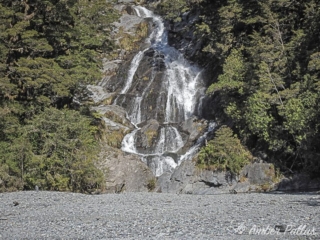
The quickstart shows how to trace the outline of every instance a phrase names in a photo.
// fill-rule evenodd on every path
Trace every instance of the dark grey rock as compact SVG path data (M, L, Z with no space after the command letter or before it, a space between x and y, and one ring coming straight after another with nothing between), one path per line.
M276 231L285 232L287 227L287 225L275 225L275 229Z
M155 146L154 145L156 139L158 138L159 130L160 125L158 121L154 119L151 119L144 123L142 128L138 131L137 136L137 142L136 146L140 153L152 151L151 149L154 149Z
M249 182L252 184L259 185L267 183L272 183L275 176L275 172L274 167L272 164L262 163L254 163L252 164L246 165L243 169L241 174L249 179Z
M272 164L260 163L255 163L246 165L238 177L229 172L205 170L203 169L198 169L195 162L189 160L181 163L174 171L170 177L168 174L158 179L158 186L162 192L196 194L215 194L228 193L231 191L235 191L238 193L243 193L253 191L267 191L274 190L276 185L273 181L274 175L274 169Z
M131 3L135 3L135 0L118 0L118 3L127 3L125 4Z
M236 191L238 193L246 193L251 191L255 191L257 187L255 186L257 185L253 185L248 181L244 181L246 182L239 182L235 185L231 191Z
M284 191L289 191L308 190L316 190L320 189L320 178L311 178L308 174L302 173L301 174L297 174L293 176L284 178L279 184L277 190Z
M320 206L320 197L313 197L309 199L307 204L310 206Z
M183 131L188 133L189 135L189 139L187 139L191 142L193 142L199 138L204 132L207 126L207 122L200 120L195 116L193 116L185 121L180 125L182 130Z

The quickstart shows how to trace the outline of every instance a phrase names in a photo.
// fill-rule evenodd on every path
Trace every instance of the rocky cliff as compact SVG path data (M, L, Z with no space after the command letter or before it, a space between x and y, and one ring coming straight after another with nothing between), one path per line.
M89 99L94 103L92 109L102 115L104 130L103 138L104 150L101 154L101 167L107 169L107 192L136 191L148 191L152 190L161 192L197 194L231 193L257 191L268 191L277 189L281 177L272 164L259 162L247 165L238 176L227 172L222 172L199 169L192 159L197 150L212 134L213 130L209 133L209 122L203 118L211 119L215 111L214 105L216 96L208 98L203 94L211 76L207 75L206 67L212 68L212 62L206 66L205 62L200 60L204 55L200 52L202 42L193 35L194 27L193 23L199 16L199 12L195 9L183 15L181 21L177 23L166 23L159 17L143 8L137 7L135 1L119 1L115 8L122 13L120 21L114 24L113 36L120 47L113 59L104 61L104 68L105 78L97 85L91 85L87 86ZM287 179L279 185L281 189L292 189L290 184L296 180ZM188 96L190 92L188 84L200 76L202 80L193 82L192 87L199 90ZM320 187L309 179L299 186ZM190 98L195 98L189 111L185 104ZM156 7L157 1L148 1L150 9ZM198 66L193 61L199 62ZM174 86L169 84L176 82Z

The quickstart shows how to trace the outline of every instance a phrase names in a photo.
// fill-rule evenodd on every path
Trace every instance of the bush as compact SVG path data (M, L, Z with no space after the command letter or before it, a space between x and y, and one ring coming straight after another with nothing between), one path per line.
M149 191L153 191L155 189L156 185L156 180L157 179L153 178L149 180L147 184L147 187Z
M94 165L100 150L95 137L98 128L90 123L93 119L82 115L76 111L63 109L47 108L41 113L37 115L24 126L20 128L18 136L13 140L11 144L0 141L0 191L6 191L26 189L33 189L36 185L40 186L42 190L71 191L90 193L103 188L103 173Z
M222 126L218 131L217 129L216 135L214 139L208 142L207 146L204 147L200 150L197 161L198 166L210 169L225 171L229 171L234 174L239 173L242 168L251 161L252 157L251 153L247 150L244 147L240 142L240 141L230 128L226 126Z

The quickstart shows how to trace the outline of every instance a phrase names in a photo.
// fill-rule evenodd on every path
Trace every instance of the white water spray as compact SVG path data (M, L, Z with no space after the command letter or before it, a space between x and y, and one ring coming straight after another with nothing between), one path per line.
M136 54L131 63L128 71L128 75L123 88L119 94L126 94L130 92L136 73L148 50L153 50L156 63L156 57L163 56L163 60L165 67L161 87L158 91L164 94L159 94L159 98L165 99L165 106L163 106L163 113L156 113L154 118L158 120L158 115L164 116L157 133L157 138L154 147L147 151L137 147L137 140L141 130L139 127L124 137L122 144L123 151L140 155L142 159L152 170L156 176L160 176L164 172L172 170L185 159L192 155L192 148L185 154L174 160L170 154L177 154L183 147L186 142L181 135L177 127L177 123L183 122L193 115L195 111L199 111L196 107L200 96L203 95L203 88L199 88L198 84L202 81L200 75L201 71L196 66L192 66L183 56L178 50L168 45L168 36L164 26L163 20L152 12L145 8L140 6L134 7L137 16L152 19L154 27L148 38L144 41L150 45ZM145 98L148 94L155 78L155 73L156 69L152 69L151 78L141 94L135 96L129 95L125 98L131 98L128 113L128 117L134 125L142 124L148 118L143 114L147 108ZM164 102L160 99L156 99L159 103ZM115 104L118 104L116 99Z

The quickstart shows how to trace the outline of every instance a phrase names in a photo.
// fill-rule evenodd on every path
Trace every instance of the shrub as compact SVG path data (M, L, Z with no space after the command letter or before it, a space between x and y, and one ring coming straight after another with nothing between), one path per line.
M147 187L149 191L153 191L155 189L156 185L156 180L157 179L153 178L149 180L147 184Z
M234 174L237 174L243 167L245 165L251 161L252 157L251 153L240 143L240 141L230 128L226 126L222 126L218 131L217 129L216 135L214 139L208 142L207 146L204 147L200 150L197 161L198 165L207 168L224 171L229 171Z

